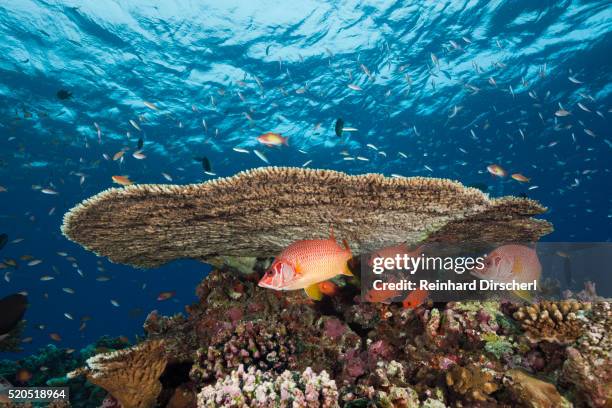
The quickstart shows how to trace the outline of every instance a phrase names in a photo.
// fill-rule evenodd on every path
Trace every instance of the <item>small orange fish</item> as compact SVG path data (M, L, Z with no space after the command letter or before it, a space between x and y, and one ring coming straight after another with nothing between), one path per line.
M337 294L339 289L337 285L334 283L330 281L324 281L319 283L318 282L319 291L323 294L327 296L333 296Z
M487 166L487 170L493 175L499 177L506 177L507 173L502 167L496 164L492 164Z
M29 382L32 378L33 376L31 372L24 368L20 368L15 375L16 382L21 383L25 383Z
M167 292L162 292L158 295L157 300L160 301L164 301L169 299L175 296L176 292L174 291L165 291Z
M61 336L57 333L50 333L49 336L51 339L57 342L58 342L62 340Z
M267 146L271 146L288 145L288 138L281 136L281 134L269 132L259 136L257 139L259 142Z
M512 179L513 179L520 182L529 182L530 180L530 179L519 173L515 173L511 175Z
M111 159L114 161L116 161L123 157L123 156L125 152L122 150L114 154L113 158Z
M428 296L428 291L421 289L415 289L407 295L407 297L403 300L402 304L404 309L414 309L424 303Z
M124 186L127 186L133 184L133 182L126 176L114 175L116 176L112 176L112 180L117 184Z
M310 298L317 300L322 298L318 283L328 280L338 275L354 276L347 265L352 256L348 243L344 241L344 248L337 243L332 230L329 239L307 240L298 241L288 246L274 261L258 284L261 287L277 290L296 290L303 289Z

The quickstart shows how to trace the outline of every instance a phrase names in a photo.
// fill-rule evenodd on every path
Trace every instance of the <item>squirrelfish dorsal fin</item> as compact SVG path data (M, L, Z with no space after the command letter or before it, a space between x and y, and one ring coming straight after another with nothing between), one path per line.
M335 234L334 235L333 225L330 225L330 238L328 239L335 241L336 241Z

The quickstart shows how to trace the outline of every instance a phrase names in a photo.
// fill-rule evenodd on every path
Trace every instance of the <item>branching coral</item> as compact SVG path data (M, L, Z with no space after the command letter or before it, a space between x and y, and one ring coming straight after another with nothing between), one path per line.
M220 331L212 340L210 346L206 349L198 350L196 362L191 371L191 377L200 384L208 380L221 378L231 371L242 365L248 368L252 366L265 371L272 370L280 372L286 368L295 366L295 355L297 347L294 341L283 324L270 321L259 320L252 322L241 322L237 326Z
M149 408L154 406L162 387L159 379L166 365L166 358L163 351L163 342L158 340L144 342L131 348L93 356L86 361L86 366L69 373L69 378L84 374L89 381L105 389L120 402L123 408Z
M513 315L516 320L520 322L521 326L528 334L531 339L552 341L564 344L568 344L572 342L582 335L585 321L582 317L583 313L591 309L591 303L581 302L575 300L558 302L548 301L544 301L519 308Z
M301 373L285 371L278 375L258 370L252 366L246 372L241 364L238 368L215 384L204 387L198 395L198 408L214 408L218 407L237 408L247 407L262 408L283 408L294 407L317 408L338 408L338 391L335 383L324 370L318 375L308 368Z

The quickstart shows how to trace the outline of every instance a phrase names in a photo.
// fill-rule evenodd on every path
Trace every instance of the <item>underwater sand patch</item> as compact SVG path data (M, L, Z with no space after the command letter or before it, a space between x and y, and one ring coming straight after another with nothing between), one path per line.
M530 218L547 210L535 200L512 197L492 199L478 189L466 187L456 181L426 177L391 178L378 174L351 175L337 171L274 167L265 167L241 172L231 177L215 179L201 184L179 185L142 184L106 190L82 202L65 214L62 231L66 237L101 256L108 257L111 261L146 268L159 266L176 259L189 258L204 260L225 256L242 257L272 257L296 240L326 238L332 225L337 237L347 239L355 255L402 242L413 244L425 241L459 242L474 237L499 241L535 241L552 230L552 225L546 221Z

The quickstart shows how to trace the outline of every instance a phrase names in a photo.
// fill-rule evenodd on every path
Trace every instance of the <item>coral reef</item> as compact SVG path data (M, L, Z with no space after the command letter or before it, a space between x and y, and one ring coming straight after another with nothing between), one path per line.
M318 374L308 368L301 373L287 370L276 376L272 374L258 370L253 365L246 371L241 364L237 369L213 385L205 386L198 395L198 408L233 407L281 408L286 407L330 408L339 407L338 402L339 397L337 388L335 383L325 371Z
M338 405L347 407L376 406L385 407L502 406L529 405L525 398L531 398L542 406L573 403L577 405L601 406L602 391L607 391L605 376L593 380L593 372L608 373L610 344L607 334L612 327L606 303L591 303L577 301L543 302L525 306L510 302L479 301L438 304L427 303L415 309L403 309L397 304L360 303L356 286L340 282L338 294L314 303L298 292L275 292L256 287L260 270L247 275L227 269L214 271L196 288L200 301L188 307L186 317L163 318L154 312L146 321L149 339L163 338L169 350L189 367L191 376L185 375L182 386L193 396L193 390L207 389L207 405L214 397L229 405L226 384L244 379L236 372L249 373L261 372L258 377L273 385L284 372L301 373L308 369L316 373L326 372L337 388ZM242 384L236 395L238 399L245 398ZM578 359L575 353L567 345L581 351ZM588 384L598 385L592 390ZM201 405L204 397L200 392Z
M154 267L179 258L210 259L219 267L221 258L234 257L231 263L247 266L255 258L271 257L296 240L328 236L328 227L333 224L337 235L347 239L354 253L362 253L402 242L417 243L428 237L430 241L460 242L477 234L482 241L533 241L553 230L547 221L530 218L547 210L534 200L512 197L492 199L480 191L450 180L418 177L408 178L387 178L379 174L354 175L328 170L266 167L242 172L232 177L215 179L203 184L183 185L132 185L125 188L107 190L82 202L65 215L62 231L68 238L113 261L141 267ZM252 258L238 262L237 258Z
M610 332L612 325L612 308L610 302L605 301L593 304L593 311L590 321L589 330L585 331L584 335L578 339L574 346L567 349L567 358L561 371L561 383L575 390L579 397L584 400L592 407L612 407L612 336Z
M159 379L166 366L167 361L163 352L163 342L158 340L150 340L130 348L111 352L98 354L88 359L85 366L69 373L68 378L84 375L88 381L105 389L120 403L123 408L147 408L155 405L156 400L162 389Z
M610 301L547 301L526 305L509 302L480 301L439 303L427 302L415 309L403 309L399 304L361 303L357 286L348 281L338 281L338 292L314 303L300 292L277 292L259 288L256 283L265 262L257 261L258 268L249 274L225 264L223 270L215 270L195 289L200 301L186 307L186 314L166 317L152 311L145 321L146 340L132 347L122 338L101 338L96 344L67 356L65 351L51 346L43 353L17 364L0 361L0 375L11 380L22 367L34 373L30 385L68 385L76 399L71 406L118 408L157 406L174 408L217 407L413 407L417 408L521 406L532 407L607 407L612 405L612 364L610 360L612 319Z

